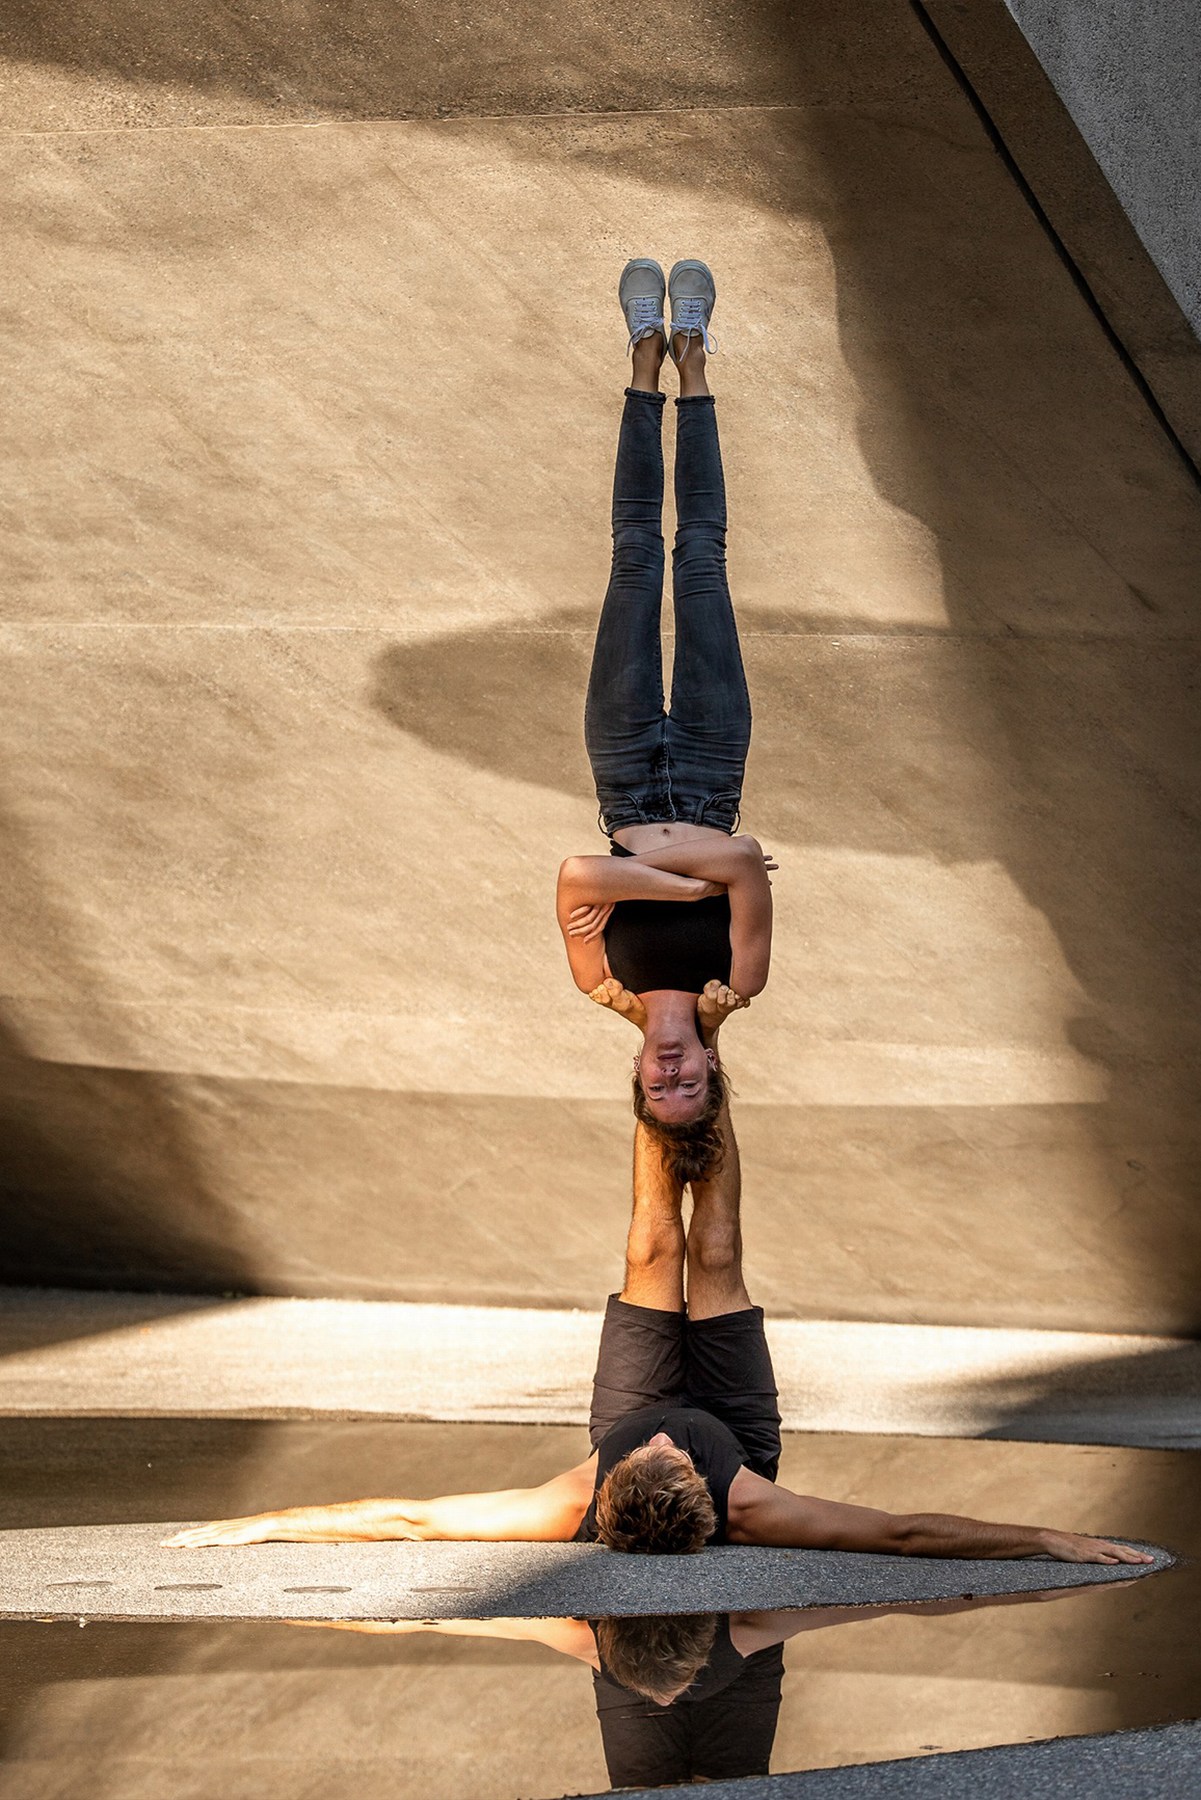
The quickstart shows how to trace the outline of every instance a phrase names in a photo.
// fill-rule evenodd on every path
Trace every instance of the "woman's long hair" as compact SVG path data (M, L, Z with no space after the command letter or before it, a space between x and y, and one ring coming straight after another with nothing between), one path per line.
M686 1124L663 1124L652 1112L636 1071L633 1080L633 1107L635 1116L659 1146L665 1168L680 1185L711 1178L719 1172L724 1159L725 1140L717 1122L730 1090L724 1073L719 1064L709 1068L705 1107L698 1118Z

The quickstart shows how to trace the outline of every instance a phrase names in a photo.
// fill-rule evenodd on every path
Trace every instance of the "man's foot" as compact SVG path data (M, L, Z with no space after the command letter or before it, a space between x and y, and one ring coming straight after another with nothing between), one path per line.
M662 268L657 261L647 258L635 258L626 263L619 282L619 298L629 331L628 350L645 340L660 338L659 354L668 345L668 334L664 311L666 284Z
M705 263L695 259L684 259L676 263L671 270L668 287L671 305L670 343L672 356L678 365L683 361L693 340L699 338L704 350L711 353L717 349L709 334L708 328L716 297L716 287L711 271Z
M751 1004L727 985L711 979L697 999L697 1009L698 1030L703 1044L708 1048L714 1047L721 1024L734 1012Z

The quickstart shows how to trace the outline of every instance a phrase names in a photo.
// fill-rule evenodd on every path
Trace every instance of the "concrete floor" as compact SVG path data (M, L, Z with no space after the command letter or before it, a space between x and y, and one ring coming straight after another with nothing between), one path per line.
M607 1287L624 1216L627 1037L570 989L549 910L558 857L595 841L579 717L590 632L606 574L608 483L623 364L612 282L627 252L707 253L722 279L715 367L732 494L731 566L758 718L744 816L781 858L774 984L728 1038L746 1149L748 1252L757 1295L777 1315L1177 1333L1198 1325L1197 965L1187 939L1198 887L1195 674L1201 503L1186 475L904 0L639 15L636 31L578 8L441 15L367 0L318 16L110 0L6 26L6 333L20 405L4 426L6 718L0 728L3 980L3 1273L15 1280L593 1307Z
M0 1289L0 1415L176 1416L256 1419L354 1417L541 1424L586 1424L602 1316L595 1312L267 1298L226 1301L198 1297ZM1061 1332L772 1319L766 1324L785 1428L798 1431L1013 1438L1154 1448L1201 1448L1201 1345L1192 1340Z
M146 1620L383 1619L542 1617L654 1616L712 1611L894 1606L989 1596L1021 1595L1140 1579L1173 1567L1165 1551L1154 1565L1109 1567L1021 1559L987 1562L726 1546L689 1557L638 1559L583 1545L461 1544L279 1545L185 1551L163 1549L164 1525L24 1529L0 1537L0 1617L14 1619Z

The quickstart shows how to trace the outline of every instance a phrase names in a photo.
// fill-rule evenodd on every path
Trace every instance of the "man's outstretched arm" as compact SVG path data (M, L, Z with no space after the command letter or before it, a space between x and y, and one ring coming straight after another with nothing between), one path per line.
M166 1547L250 1544L271 1541L305 1542L440 1541L569 1541L576 1532L591 1499L595 1477L595 1457L537 1487L436 1497L432 1499L370 1498L327 1506L293 1508L188 1528L163 1541Z
M946 1558L994 1559L1048 1556L1062 1561L1098 1563L1146 1563L1154 1560L1150 1554L1101 1539L1043 1528L988 1522L961 1516L930 1513L898 1514L795 1494L741 1468L730 1488L728 1533L730 1542Z

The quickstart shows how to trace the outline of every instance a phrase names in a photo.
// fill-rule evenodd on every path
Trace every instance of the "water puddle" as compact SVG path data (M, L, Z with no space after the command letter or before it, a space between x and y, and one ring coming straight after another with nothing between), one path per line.
M814 1768L1160 1722L1201 1710L1174 1649L1193 1628L1201 1597L1196 1571L1184 1566L1133 1584L887 1608L844 1608L627 1619L456 1619L413 1622L141 1623L78 1619L0 1624L0 1756L17 1795L23 1775L49 1781L56 1800L148 1800L319 1792L333 1800L437 1795L452 1800L529 1800ZM344 1592L326 1586L295 1589L304 1594Z

